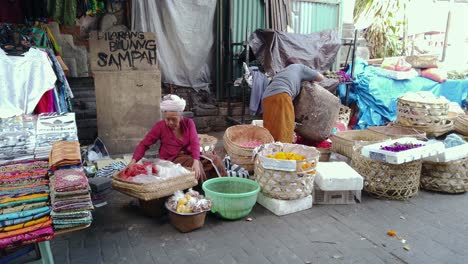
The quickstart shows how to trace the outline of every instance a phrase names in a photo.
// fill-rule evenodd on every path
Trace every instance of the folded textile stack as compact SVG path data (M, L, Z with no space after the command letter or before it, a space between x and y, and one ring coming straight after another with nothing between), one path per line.
M75 113L70 112L66 113L44 113L39 115L37 121L35 157L38 159L47 158L54 142L59 141L78 141L77 133L77 129L75 117Z
M89 178L89 182L91 189L91 198L94 206L97 207L103 206L107 204L107 201L108 197L112 191L111 179L110 178L100 177Z
M57 168L66 166L81 165L81 159L80 146L79 142L58 141L60 142L54 142L52 150L49 157L49 164L51 168Z
M52 221L50 217L51 209L49 205L49 180L47 176L48 161L31 161L33 162L18 163L0 166L0 248L12 248L52 239L54 235L52 228Z
M91 209L93 211L93 206L90 195L90 189L87 178L81 166L81 160L79 142L62 142L54 143L49 159L49 165L54 171L50 179L52 211L51 215L54 229L61 230L75 228L86 227L90 225L92 221Z
M17 116L9 118L0 119L0 165L3 164L13 163L23 161L30 161L34 159L34 153L36 141L36 117L32 115L25 115L21 116Z

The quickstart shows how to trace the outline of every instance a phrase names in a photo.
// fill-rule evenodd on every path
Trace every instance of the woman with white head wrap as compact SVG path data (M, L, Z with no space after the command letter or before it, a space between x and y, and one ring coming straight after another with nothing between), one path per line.
M187 118L183 118L181 114L184 111L186 104L185 100L176 95L171 94L164 96L160 106L164 119L156 123L137 147L133 155L132 161L130 162L129 166L138 161L144 156L147 149L158 141L160 141L159 158L180 163L184 166L191 166L195 173L196 178L202 182L205 176L200 161L200 148L198 138L198 134L193 120ZM182 155L185 157L184 162L177 162Z

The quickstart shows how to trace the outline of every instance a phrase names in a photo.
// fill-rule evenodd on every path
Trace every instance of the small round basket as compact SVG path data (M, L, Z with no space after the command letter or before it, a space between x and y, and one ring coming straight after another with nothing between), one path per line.
M468 191L468 158L464 158L458 160L447 162L431 162L425 161L422 166L421 183L421 187L424 189L438 192L451 193L462 193Z
M268 130L262 127L253 125L235 125L237 126L232 126L226 129L224 136L224 143L226 150L229 154L235 154L241 156L247 157L252 156L253 147L246 147L242 146L242 142L243 143L254 141L259 141L265 144L275 142L272 136Z
M460 115L455 119L454 123L454 127L455 131L463 135L464 136L468 136L468 115Z
M405 163L397 165L376 161L363 156L360 152L361 148L359 146L354 153L352 161L352 166L364 179L364 191L378 198L397 200L406 200L414 196L418 193L421 172L422 162L421 160Z
M166 201L165 206L169 213L169 218L172 225L178 230L183 233L190 232L197 229L201 228L204 224L207 211L200 212L196 213L179 213L170 208Z

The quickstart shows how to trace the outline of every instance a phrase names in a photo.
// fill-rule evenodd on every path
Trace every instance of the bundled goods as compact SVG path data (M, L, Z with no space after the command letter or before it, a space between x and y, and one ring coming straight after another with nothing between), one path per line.
M190 188L185 194L181 191L174 192L176 193L168 199L168 208L180 214L200 213L204 211L209 211L211 208L211 200L206 198L198 192L193 190Z
M34 154L36 142L36 117L32 115L24 115L22 116L17 116L8 118L0 119L0 165L3 164L34 160Z
M50 217L51 208L48 206L49 196L49 180L47 176L48 161L30 161L20 163L18 162L7 165L0 166L0 248L7 249L19 247L30 244L52 239L54 235L52 228L52 221Z

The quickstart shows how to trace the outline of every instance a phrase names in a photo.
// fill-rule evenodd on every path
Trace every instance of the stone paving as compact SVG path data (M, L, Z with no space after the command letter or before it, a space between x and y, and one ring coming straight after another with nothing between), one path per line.
M257 204L250 216L253 220L226 221L209 214L203 228L186 234L180 233L171 226L166 216L157 219L143 215L140 209L131 203L133 199L114 191L110 204L95 211L93 225L87 229L56 237L51 243L56 263L229 263L374 263L468 263L468 195L447 195L423 192L407 202L378 200L364 195L362 203L353 205L316 205L308 210L280 217L276 216ZM385 235L388 229L394 229L407 243L404 244L396 238ZM404 249L405 245L409 246L409 251Z

